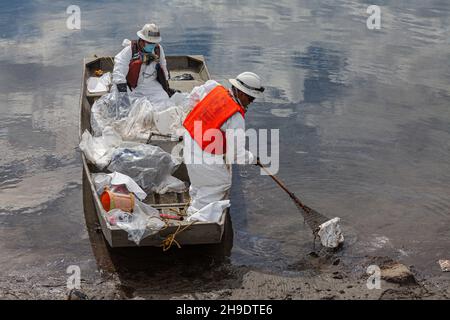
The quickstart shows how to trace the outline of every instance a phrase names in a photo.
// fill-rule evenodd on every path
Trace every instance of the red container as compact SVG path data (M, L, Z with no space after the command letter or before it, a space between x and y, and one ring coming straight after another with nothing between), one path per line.
M135 201L134 194L127 191L127 193L118 192L114 192L107 187L105 187L104 191L100 197L103 208L108 212L114 209L119 209L126 212L132 213L134 208Z

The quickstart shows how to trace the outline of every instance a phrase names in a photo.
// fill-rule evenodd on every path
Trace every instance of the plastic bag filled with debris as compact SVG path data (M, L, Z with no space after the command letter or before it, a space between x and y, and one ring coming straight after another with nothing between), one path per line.
M224 200L220 201L216 201L209 204L189 216L187 220L188 222L195 221L208 222L219 223L223 214L225 208L228 208L230 205L230 200Z
M130 100L124 99L123 98L124 93L119 93L117 89L114 85L110 93L104 95L97 100L93 105L91 109L91 125L94 136L99 136L106 126L111 126L119 133L121 132L117 129L126 124L126 120L131 110Z
M103 93L109 91L109 87L111 83L111 74L112 73L108 72L98 77L92 77L88 78L87 83L87 88L90 93Z
M83 133L79 147L83 152L89 162L93 164L98 168L102 170L104 168L108 165L111 159L114 149L122 143L121 137L110 127L105 127L101 135L97 137L93 137L87 130Z
M186 93L176 93L169 99L170 107L163 110L159 110L154 112L153 118L154 122L154 127L159 133L164 134L169 134L181 136L180 129L183 128L182 124L190 108L189 103L189 95Z
M114 99L110 100L108 99L114 95L110 94L102 97L94 103L91 112L91 126L95 136L100 135L104 127L109 126L113 127L119 134L123 140L130 141L137 141L144 142L148 137L149 132L153 127L153 107L151 104L145 97L131 100L132 102L130 108L121 108L120 104L114 103Z
M110 187L121 185L125 185L128 191L134 193L135 196L141 200L143 200L148 196L137 184L134 180L127 176L118 172L114 172L110 174L101 173L97 173L92 175L92 179L93 181L98 195L101 195L106 187L112 188Z
M111 126L120 134L123 140L145 142L148 138L150 131L154 131L164 134L170 134L175 132L182 127L182 121L188 100L187 94L177 93L170 98L167 104L161 105L153 105L146 97L130 95L131 107L125 107L116 101L120 100L116 92L112 92L103 96L94 103L91 110L91 124L94 136L99 136L106 126Z
M143 144L130 144L125 147L122 146L114 150L108 170L120 172L132 178L144 190L163 194L167 192L180 192L185 191L186 187L184 182L172 176L172 175L178 167L180 163L168 153L156 146Z
M131 110L129 114L121 124L118 128L120 134L124 140L129 141L136 141L143 142L147 141L149 135L149 131L154 127L153 114L154 112L153 107L149 101L144 97L143 98L135 99L133 100Z
M135 203L134 209L132 213L125 212L119 209L114 209L106 213L106 218L109 224L113 226L116 226L128 233L128 239L139 245L142 239L155 234L165 226L165 224L160 217L158 210L137 200Z
M181 109L177 107L172 107L166 110L154 113L154 122L156 130L160 133L168 135L173 134L177 134L177 130L182 127L182 120L183 114Z

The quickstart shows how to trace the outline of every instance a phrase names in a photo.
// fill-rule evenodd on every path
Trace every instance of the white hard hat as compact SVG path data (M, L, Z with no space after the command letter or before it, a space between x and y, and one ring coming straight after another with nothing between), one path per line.
M137 32L137 36L142 39L148 42L157 43L161 42L161 40L160 31L158 26L154 24L145 24L142 29Z
M243 72L236 77L236 79L229 79L229 82L235 87L241 91L252 97L256 98L261 96L265 89L261 84L261 80L259 76L254 73L250 72Z

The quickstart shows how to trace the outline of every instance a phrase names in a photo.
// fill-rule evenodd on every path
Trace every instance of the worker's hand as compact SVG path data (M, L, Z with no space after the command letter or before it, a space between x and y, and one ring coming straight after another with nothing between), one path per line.
M127 84L125 83L118 83L120 84L116 84L117 88L119 92L125 92L126 94L127 90Z
M169 87L168 92L169 97L173 96L175 93L182 93L180 92L182 91L178 90L172 88L170 88Z

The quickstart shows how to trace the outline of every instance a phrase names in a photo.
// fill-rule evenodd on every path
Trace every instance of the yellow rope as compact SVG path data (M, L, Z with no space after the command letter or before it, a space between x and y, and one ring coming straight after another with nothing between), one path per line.
M168 219L163 219L161 218L159 219L165 223L165 226L163 228L162 227L160 231L162 231L168 228L169 227L169 223Z
M186 204L182 210L185 212L182 213L180 209L180 216L185 217L187 216L187 209L191 203L191 199L189 199L189 200Z
M174 233L167 236L162 242L162 247L164 252L170 249L174 242L176 244L178 248L181 248L181 246L177 240L175 239L177 235L184 231L195 223L195 221L193 221L188 225L186 226L181 229L181 224L179 224L177 229Z

